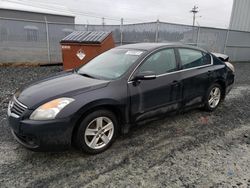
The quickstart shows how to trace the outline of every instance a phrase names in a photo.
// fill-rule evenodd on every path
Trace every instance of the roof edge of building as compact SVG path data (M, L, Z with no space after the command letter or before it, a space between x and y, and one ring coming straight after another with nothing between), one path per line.
M51 7L39 6L32 5L19 3L12 2L6 1L0 1L0 10L18 11L23 12L27 12L41 14L56 15L60 16L73 17L75 18L76 17L67 7L59 5L51 5Z

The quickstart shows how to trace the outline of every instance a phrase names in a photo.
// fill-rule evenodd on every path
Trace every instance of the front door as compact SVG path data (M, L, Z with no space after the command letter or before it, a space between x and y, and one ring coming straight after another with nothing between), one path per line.
M135 72L134 76L137 74L148 71L152 71L157 75L155 79L151 80L141 80L128 83L128 86L131 98L130 97L131 109L131 115L134 121L137 121L152 117L153 116L164 113L168 111L175 110L178 108L181 101L181 86L180 73L175 71L178 70L177 66L175 50L173 49L164 49L156 52L147 58Z

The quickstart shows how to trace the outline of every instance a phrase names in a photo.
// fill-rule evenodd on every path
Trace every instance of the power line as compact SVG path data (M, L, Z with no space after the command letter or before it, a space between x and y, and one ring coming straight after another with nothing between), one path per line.
M120 18L110 17L109 17L98 15L94 13L84 12L76 10L64 11L66 10L60 12L64 13L80 15L84 16L89 17L100 19L110 20L120 22ZM53 11L57 11L58 13L58 9L51 7L46 6L45 4L39 3L36 2L36 6L33 5L35 4L31 4L27 1L21 0L17 1L11 0L6 0L6 1L23 5L27 5L34 8L42 8ZM125 17L124 22L131 23L131 22L140 21L145 22L145 20L136 19L126 18Z
M83 15L88 17L99 18L103 18L103 16L99 16L89 13L84 12L72 11L64 11L66 10L61 11L55 8L46 6L45 4L40 3L36 3L35 7L34 4L30 4L30 2L21 0L21 3L20 1L6 0L6 1L19 4L22 5L27 5L33 8L42 8L53 11L59 12L59 11L63 13L70 14L74 13L72 14ZM111 20L119 21L118 17L117 19L113 18L112 18L105 18Z

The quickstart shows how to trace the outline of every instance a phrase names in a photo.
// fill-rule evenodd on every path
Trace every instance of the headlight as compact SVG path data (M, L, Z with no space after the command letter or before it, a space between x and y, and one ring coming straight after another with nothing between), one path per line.
M30 119L33 120L48 120L55 119L56 115L65 107L69 104L75 100L71 98L60 98L51 101L44 104L38 108L31 114Z

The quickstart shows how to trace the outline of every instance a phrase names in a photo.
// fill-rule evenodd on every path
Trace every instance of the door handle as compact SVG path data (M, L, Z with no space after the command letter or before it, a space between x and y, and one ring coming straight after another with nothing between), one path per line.
M207 74L209 77L212 73L212 71L208 71Z
M173 86L178 86L180 82L176 80L175 79L172 83Z

